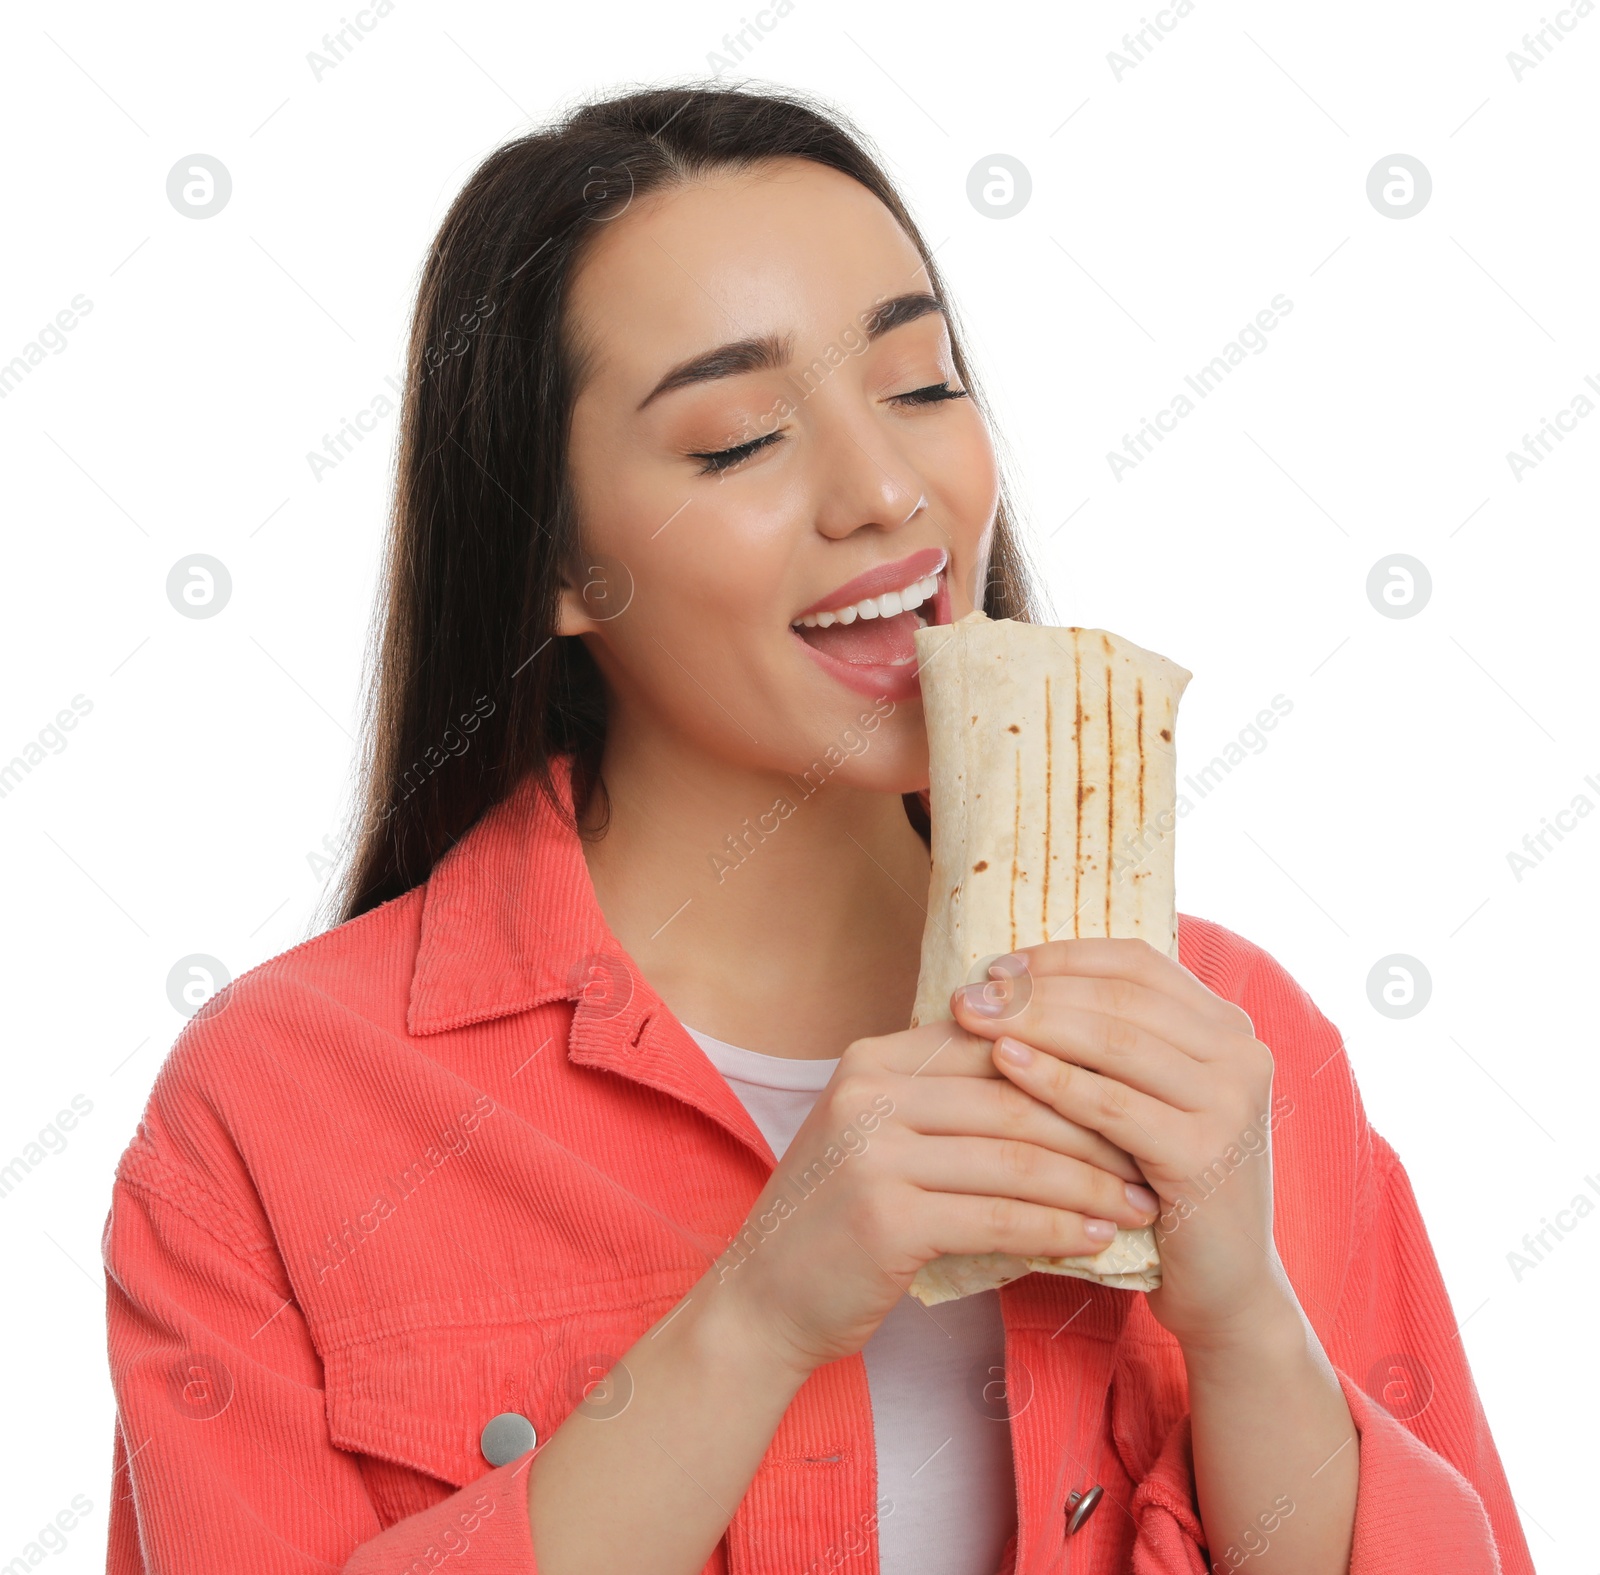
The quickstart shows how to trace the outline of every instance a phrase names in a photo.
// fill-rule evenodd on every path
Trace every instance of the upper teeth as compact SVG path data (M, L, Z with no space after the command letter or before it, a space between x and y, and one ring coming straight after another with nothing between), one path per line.
M934 596L938 582L938 571L900 590L892 590L875 597L867 597L847 606L806 615L795 621L797 625L827 627L835 623L849 624L859 617L865 619L894 616L917 607Z

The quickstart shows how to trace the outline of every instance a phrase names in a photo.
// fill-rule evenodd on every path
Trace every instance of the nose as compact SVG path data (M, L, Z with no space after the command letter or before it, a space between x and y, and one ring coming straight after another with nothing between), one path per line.
M816 482L816 526L822 533L838 540L866 526L894 533L922 515L928 506L923 485L887 436L866 414L819 410L813 452L818 471Z

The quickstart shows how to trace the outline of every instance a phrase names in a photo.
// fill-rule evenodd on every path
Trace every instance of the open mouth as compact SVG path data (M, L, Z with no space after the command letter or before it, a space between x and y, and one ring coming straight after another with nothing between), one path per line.
M866 696L912 699L920 693L914 635L917 629L951 622L948 584L948 553L941 553L939 565L901 586L845 604L807 614L792 623L791 628L815 660L836 679Z

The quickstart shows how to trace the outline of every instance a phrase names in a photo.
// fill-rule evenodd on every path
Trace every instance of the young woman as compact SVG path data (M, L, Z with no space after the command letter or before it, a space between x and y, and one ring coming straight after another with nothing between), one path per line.
M491 155L456 199L427 261L415 320L362 825L336 926L241 977L179 1036L118 1171L106 1233L111 1367L119 1406L109 1567L115 1574L438 1570L532 1575L1086 1571L1519 1575L1532 1566L1403 1167L1366 1121L1337 1032L1266 951L1185 914L1177 963L1140 942L1077 939L1027 948L952 1003L953 1021L908 1030L928 883L927 757L911 631L929 619L1039 616L945 288L913 220L859 137L801 97L710 88L650 91L592 105ZM904 1293L917 1268L941 1253L1079 1254L1156 1219L1165 1278L1150 1295L1042 1273L929 1309Z

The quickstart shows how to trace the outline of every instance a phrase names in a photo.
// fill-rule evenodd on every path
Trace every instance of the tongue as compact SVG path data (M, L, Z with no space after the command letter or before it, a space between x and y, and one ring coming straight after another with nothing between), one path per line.
M835 660L858 665L910 665L917 658L913 636L916 629L925 625L915 609L897 615L867 620L858 618L848 625L836 623L826 628L801 626L797 631L807 643Z

